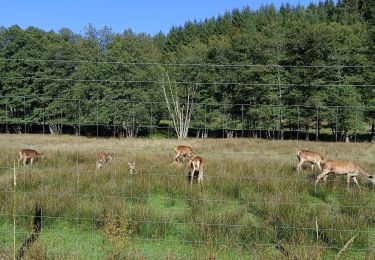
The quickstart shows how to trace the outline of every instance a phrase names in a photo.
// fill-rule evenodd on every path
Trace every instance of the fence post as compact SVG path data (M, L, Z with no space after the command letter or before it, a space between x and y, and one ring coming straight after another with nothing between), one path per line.
M79 98L78 103L78 124L79 122L78 129L78 135L81 136L81 101Z
M355 142L357 142L357 133L358 127L357 108L358 108L356 105L355 110L355 133L354 131L355 135L354 138L355 136Z
M319 139L319 106L316 106L316 141L320 140Z
M24 134L26 134L26 126L27 128L26 121L26 99L24 95L23 99L24 111Z
M150 136L152 136L153 122L153 118L152 120L153 114L153 104L151 101L150 106Z
M117 108L117 103L118 102L114 101L115 107L114 112L115 110L115 113L113 117L113 135L114 139L116 136L116 132L115 134L116 129L116 125L115 120L116 122Z
M64 134L63 133L63 100L61 97L60 104L60 135Z
M207 105L205 102L205 109L204 124L204 130L205 128L204 134L204 138L208 137L207 122Z
M244 132L244 107L242 103L241 105L241 117L242 125L241 138L243 138Z
M8 97L6 97L6 133L9 133L8 122Z
M222 106L223 114L223 118L222 133L222 137L225 138L225 131L224 129L225 125L224 127L225 122L225 118L226 114L225 111L225 107L224 106L226 105L224 105Z
M98 116L98 106L99 100L96 100L96 135L98 139L98 130L99 124L98 119L99 121Z
M43 98L41 98L43 106L43 125L42 130L43 128L42 132L43 130L43 136L45 133L45 103Z
M335 133L336 131L335 136L335 142L337 142L337 138L338 124L338 120L339 108L340 107L336 106L336 128Z
M300 124L300 106L297 106L297 141L299 140Z

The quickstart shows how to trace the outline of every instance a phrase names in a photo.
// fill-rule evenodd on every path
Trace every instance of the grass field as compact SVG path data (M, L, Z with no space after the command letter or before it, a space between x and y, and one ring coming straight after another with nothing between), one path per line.
M313 183L317 171L311 172L308 166L299 174L295 171L297 150L303 148L314 150L332 159L350 159L355 161L370 173L374 172L374 145L369 143L326 143L248 139L191 139L183 141L167 139L156 140L146 139L100 139L71 136L31 135L0 135L0 258L11 258L13 254L13 211L16 215L16 249L20 248L25 239L31 234L35 203L42 208L43 224L39 239L28 252L28 258L57 259L101 259L105 258L130 259L277 259L296 257L300 259L333 259L353 236L355 240L341 254L342 258L352 259L375 258L375 199L374 188L364 180L360 180L362 192L353 185L347 190L345 177L331 176L327 184L320 183L315 190ZM191 188L187 178L188 166L172 164L176 144L190 144L206 161L204 188L194 184ZM16 167L17 183L15 195L13 185L13 165L18 159L18 150L26 147L47 153L47 159L38 161L33 167L25 166ZM95 168L96 153L100 151L114 152L115 159L98 172ZM130 176L127 161L136 161L141 173Z

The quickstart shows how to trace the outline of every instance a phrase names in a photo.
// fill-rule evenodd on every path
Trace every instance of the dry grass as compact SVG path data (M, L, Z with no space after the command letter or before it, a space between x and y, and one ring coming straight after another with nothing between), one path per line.
M320 152L323 156L335 159L353 159L370 172L374 172L373 158L375 146L368 143L347 144L286 141L273 141L250 139L193 139L182 141L172 140L124 139L100 139L71 136L31 135L0 135L0 223L4 223L2 231L5 235L4 246L0 245L0 253L9 252L12 209L12 164L19 159L17 151L26 147L47 153L47 159L38 161L34 167L17 167L18 178L17 193L17 221L19 230L27 233L35 202L42 206L44 219L38 252L51 256L72 256L72 252L84 258L100 258L109 254L110 246L103 233L108 214L127 219L130 238L127 257L141 259L152 256L172 258L183 258L188 253L191 258L202 256L228 258L235 257L239 252L251 259L269 257L283 258L283 254L276 249L275 244L281 245L293 255L303 258L322 258L336 255L349 239L355 235L356 239L346 254L360 257L371 256L375 223L373 187L362 181L363 192L352 186L350 190L346 189L345 178L336 177L314 189L313 180L316 173L310 172L308 167L298 175L295 169L297 163L296 150L303 148ZM174 147L179 144L191 145L206 161L204 188L200 188L196 185L191 189L187 179L188 169L186 165L173 165ZM95 170L96 153L100 151L114 152L115 159L99 171ZM138 167L143 169L143 174L129 175L127 161L136 161ZM164 250L158 250L158 242L166 245ZM24 237L21 231L18 236L20 244ZM316 218L319 229L318 240L316 234ZM92 254L83 253L88 249Z

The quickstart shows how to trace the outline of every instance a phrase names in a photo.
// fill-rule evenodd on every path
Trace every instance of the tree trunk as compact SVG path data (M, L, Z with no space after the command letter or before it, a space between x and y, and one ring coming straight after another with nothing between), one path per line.
M49 133L53 135L57 134L61 134L61 126L57 124L48 124L49 130L51 132Z
M80 127L74 126L74 134L77 136L81 135L80 134Z
M344 134L344 141L345 143L349 143L350 141L350 137L348 131L345 130L343 136Z
M15 125L14 127L13 125L14 132L18 134L22 134L22 126L20 125Z
M306 141L309 141L309 135L308 128L306 125L305 130L305 137Z

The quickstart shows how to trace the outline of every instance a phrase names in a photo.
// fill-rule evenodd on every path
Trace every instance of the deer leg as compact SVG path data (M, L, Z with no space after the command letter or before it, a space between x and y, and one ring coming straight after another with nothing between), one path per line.
M177 154L174 159L174 161L179 162L179 159L180 153L177 153Z
M329 176L327 173L323 178L324 183L328 182L327 181L327 179Z
M299 163L297 165L297 172L299 173L301 170L303 162L304 164L304 159L301 158L299 161Z
M201 170L199 170L199 174L198 179L199 185L200 183L203 187L203 169Z
M26 166L27 161L27 157L24 157L23 160L23 165Z
M347 173L347 187L348 191L350 187L350 182L351 174L349 173Z
M327 175L329 172L330 171L325 170L327 171L324 171L320 174L318 175L316 180L315 181L315 187L316 187L320 179Z
M20 164L20 163L23 159L22 156L18 161L18 168Z
M31 158L30 161L31 167L33 164L34 158Z
M320 171L322 171L322 167L320 161L319 161L316 163Z
M356 176L351 177L353 178L353 180L359 189L360 191L361 189L357 180Z
M311 163L311 171L315 170L314 169L314 163Z
M193 181L194 177L195 170L194 167L191 171L190 185L192 186Z

